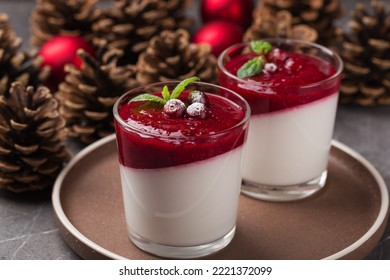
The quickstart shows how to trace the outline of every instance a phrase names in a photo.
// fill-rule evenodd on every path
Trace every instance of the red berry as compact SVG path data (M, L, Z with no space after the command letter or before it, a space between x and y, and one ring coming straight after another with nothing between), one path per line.
M166 115L172 118L178 118L183 117L186 110L186 108L185 103L178 99L170 99L172 100L168 100L164 106L163 111Z
M197 90L195 90L191 92L188 98L188 103L190 104L197 103L201 103L205 105L206 107L209 105L209 101L207 95L201 91Z
M204 104L196 102L197 103L192 103L192 104L188 106L186 112L189 117L200 119L204 119L207 117L208 113L207 107Z

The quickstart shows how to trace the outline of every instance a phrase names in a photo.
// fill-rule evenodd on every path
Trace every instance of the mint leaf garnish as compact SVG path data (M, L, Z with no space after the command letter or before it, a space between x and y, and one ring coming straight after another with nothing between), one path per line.
M262 56L258 56L260 57L256 57L246 62L237 72L238 77L242 79L243 78L249 77L261 73L263 66L264 61Z
M137 96L130 100L130 102L139 101L147 101L152 102L159 103L163 105L166 103L166 102L167 101L162 98L155 95L150 94L146 93Z
M144 94L139 95L130 100L129 103L131 102L138 101L146 101L156 103L163 105L165 105L167 101L178 98L187 85L195 81L201 80L197 77L192 77L184 80L179 83L173 90L171 94L170 93L167 85L164 86L161 92L162 96L162 98L158 96L151 94L146 93Z
M268 53L272 48L272 46L269 42L260 40L256 41L251 41L251 48L255 53L259 54L259 55Z
M169 91L168 86L165 85L163 88L162 93L162 95L165 101L168 101L171 97Z
M200 79L197 77L192 77L184 80L177 85L172 92L171 97L171 99L175 99L179 97L181 93L186 87L189 84L195 81L199 81Z
M254 52L259 55L249 60L240 67L237 72L237 76L242 79L245 78L253 76L262 72L263 66L266 62L264 55L269 52L272 48L272 45L268 42L259 40L257 41L251 41L250 45L253 52Z

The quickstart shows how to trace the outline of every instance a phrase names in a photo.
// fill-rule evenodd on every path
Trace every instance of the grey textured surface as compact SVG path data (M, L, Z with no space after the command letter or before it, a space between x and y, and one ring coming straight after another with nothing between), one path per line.
M16 195L0 190L0 259L80 259L64 242L59 233L53 218L49 192L23 195ZM383 107L365 108L350 106L339 106L335 127L334 138L347 145L361 154L379 170L389 188L390 184L390 107ZM29 19L31 11L35 5L35 1L21 0L0 0L0 12L8 13L12 25L18 36L24 39L24 48L28 48L28 39L30 35L29 24ZM380 242L367 258L369 259L390 259L390 227L387 226L386 231ZM357 1L343 1L345 15L347 18L349 12ZM345 25L345 19L339 23ZM383 1L388 4L388 0ZM369 2L365 0L360 2Z

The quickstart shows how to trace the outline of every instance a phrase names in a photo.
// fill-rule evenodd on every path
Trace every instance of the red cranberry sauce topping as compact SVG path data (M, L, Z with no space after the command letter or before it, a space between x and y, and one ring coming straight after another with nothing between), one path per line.
M120 117L139 132L127 129L115 120L116 128L120 162L123 165L133 168L145 169L169 167L193 162L206 159L229 151L243 144L245 137L245 132L242 128L233 130L223 135L218 134L240 123L245 117L244 109L224 98L214 95L208 94L209 101L207 118L203 119L195 118L185 115L179 118L172 118L163 113L163 106L159 105L147 106L142 106L140 102L131 102L122 106L119 110ZM188 99L189 92L184 91L179 98L184 102ZM144 131L148 136L141 135Z
M284 51L274 48L271 52L267 53L265 57L267 62L263 67L262 73L244 79L252 83L246 83L240 82L226 75L220 71L219 76L220 84L238 93L246 99L250 105L252 110L252 114L259 114L272 112L297 106L317 100L336 93L339 86L340 79L318 85L298 88L297 86L303 86L322 81L330 77L337 71L333 66L323 60L308 55ZM257 55L254 53L248 53L233 58L225 64L226 70L234 75L241 66L250 59Z

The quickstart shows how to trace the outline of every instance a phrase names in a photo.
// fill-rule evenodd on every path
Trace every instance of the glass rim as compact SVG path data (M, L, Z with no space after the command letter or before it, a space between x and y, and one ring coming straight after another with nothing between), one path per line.
M227 99L245 110L245 115L241 121L234 125L226 129L217 132L213 134L205 135L193 136L177 135L173 136L169 135L163 135L156 133L145 131L133 126L125 121L119 114L119 104L126 98L130 95L134 94L134 96L139 95L135 93L139 90L142 95L141 89L146 88L152 87L161 86L161 88L166 85L176 85L182 81L176 80L172 80L167 82L158 82L136 87L126 92L119 97L116 101L113 107L113 113L115 120L119 122L122 126L132 131L148 136L153 137L157 137L161 139L187 139L185 140L204 139L217 138L221 136L241 128L247 126L251 115L251 110L250 106L246 100L241 96L235 92L222 86L209 83L196 81L188 86L197 85L212 87L217 88L228 92L233 95L243 103L245 107L243 107L235 101L228 98ZM211 94L219 96L218 94L210 93Z
M337 78L342 74L343 70L343 61L339 55L335 52L328 48L319 44L303 40L290 38L262 38L261 40L272 42L292 44L302 44L319 49L324 53L336 59L338 66L335 73L329 77L320 81L314 82L308 84L302 85L296 85L282 86L285 88L309 88L321 85L321 84L329 82ZM251 42L241 42L232 45L227 48L218 56L217 63L218 68L227 76L242 83L247 84L258 87L259 86L265 86L269 88L281 87L276 85L272 86L264 84L255 81L242 79L228 71L225 67L223 63L223 59L230 50L241 47L248 46Z

